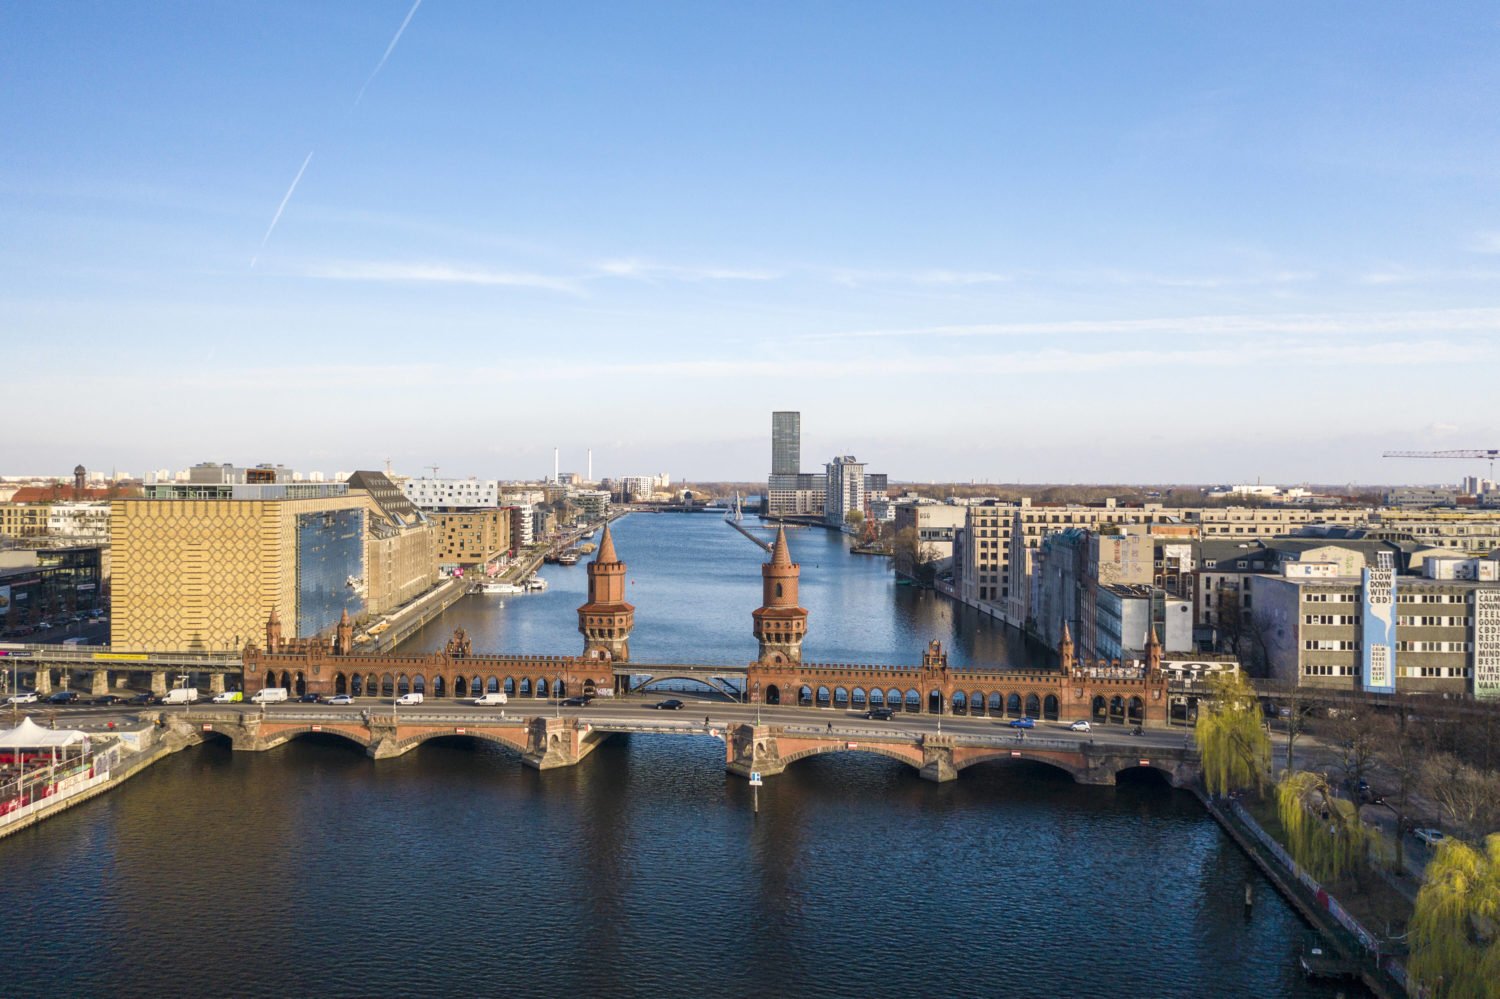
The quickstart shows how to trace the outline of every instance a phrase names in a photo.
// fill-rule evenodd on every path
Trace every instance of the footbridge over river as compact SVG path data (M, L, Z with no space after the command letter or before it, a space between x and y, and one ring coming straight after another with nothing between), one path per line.
M1142 768L1158 771L1172 786L1185 786L1198 776L1198 752L1188 747L1148 745L1128 737L1098 740L1029 735L1009 730L993 732L874 731L836 725L770 724L733 720L702 724L690 720L623 717L612 713L535 716L372 709L335 711L204 709L166 715L169 725L181 735L199 740L224 739L237 751L263 752L305 736L332 736L352 742L374 759L394 758L434 739L465 738L501 745L517 752L525 765L541 770L577 765L609 737L630 732L719 739L724 745L726 771L739 777L774 776L801 759L832 753L869 753L897 760L914 768L924 779L939 782L954 780L968 766L994 761L1032 761L1062 769L1082 784L1113 785L1121 772Z

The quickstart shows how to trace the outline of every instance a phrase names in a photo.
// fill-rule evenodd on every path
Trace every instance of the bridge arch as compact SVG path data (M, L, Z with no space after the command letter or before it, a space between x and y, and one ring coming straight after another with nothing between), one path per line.
M1165 764L1159 764L1153 761L1148 763L1138 763L1119 768L1115 773L1116 781L1123 775L1132 776L1139 774L1152 774L1164 781L1169 787L1177 787L1181 786L1173 769Z
M904 753L899 749L893 747L889 748L876 744L862 744L852 749L846 743L836 742L803 749L781 757L784 766L788 766L795 762L811 757L835 753L847 753L883 756L903 763L917 771L921 770L920 750L908 750ZM917 758L913 759L913 751Z
M765 703L769 705L779 705L781 702L781 692L779 686L775 684L768 684L765 689L764 696Z
M1024 750L1004 749L991 752L986 752L955 762L955 770L960 771L979 764L999 761L1006 762L1019 760L1042 764L1064 772L1077 781L1083 771L1064 762Z
M262 728L264 749L276 748L296 739L311 736L334 736L354 744L364 749L371 745L368 736L331 725L316 725L316 731L311 723L266 734Z
M460 733L450 729L420 732L397 741L397 747L400 752L404 752L430 741L446 739L470 739L504 747L520 755L524 755L528 746L528 735L524 728L518 727L514 729L477 729Z

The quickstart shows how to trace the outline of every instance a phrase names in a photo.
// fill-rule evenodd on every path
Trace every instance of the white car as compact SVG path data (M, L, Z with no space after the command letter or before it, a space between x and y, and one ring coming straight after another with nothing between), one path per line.
M1435 847L1444 842L1446 838L1443 832L1439 830L1431 828L1420 828L1413 831L1413 835L1421 842L1430 847Z
M353 705L354 699L350 694L338 694L330 698L326 703L330 705Z
M1085 720L1078 720L1071 723L1069 727L1071 731L1082 732L1087 732L1091 731L1091 726L1089 721Z
M32 691L18 693L8 698L6 704L20 704L37 703L39 699L38 694Z

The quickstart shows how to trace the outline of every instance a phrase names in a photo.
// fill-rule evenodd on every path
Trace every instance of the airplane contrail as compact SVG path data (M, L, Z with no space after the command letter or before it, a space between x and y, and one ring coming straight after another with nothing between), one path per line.
M396 32L384 53L358 93L353 106L357 107L360 103L366 90L384 66L394 50L412 18L421 4L422 0L415 0L407 15Z
M264 249L293 193L313 157L313 151L309 151L301 167L294 178L288 190L279 205L273 217L260 245L260 250ZM251 268L255 267L258 260L259 249L251 262Z

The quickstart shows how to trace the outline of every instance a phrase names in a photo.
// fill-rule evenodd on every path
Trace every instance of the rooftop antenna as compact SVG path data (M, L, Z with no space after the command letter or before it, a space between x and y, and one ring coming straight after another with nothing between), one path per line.
M591 483L593 482L592 469L592 451L591 448L587 450L587 481Z
M422 466L431 470L433 480L436 479L439 468L439 466L435 465Z
M392 473L392 459L388 456L385 460L385 471L388 478Z

